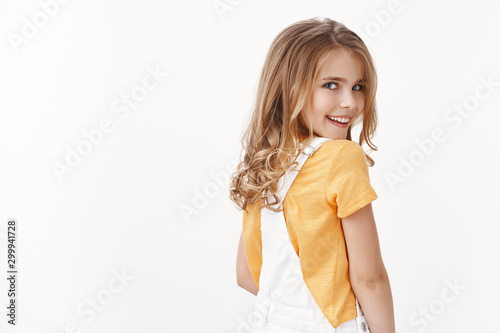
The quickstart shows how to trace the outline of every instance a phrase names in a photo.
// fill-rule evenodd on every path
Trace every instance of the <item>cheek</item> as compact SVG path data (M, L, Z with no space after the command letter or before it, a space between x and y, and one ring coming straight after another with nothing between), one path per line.
M329 95L328 91L318 91L313 95L312 102L313 112L317 114L322 114L329 111L334 105L335 101L331 93Z
M359 111L363 110L365 106L365 97L364 95L360 95L357 100L357 103L356 103L359 107L358 106Z

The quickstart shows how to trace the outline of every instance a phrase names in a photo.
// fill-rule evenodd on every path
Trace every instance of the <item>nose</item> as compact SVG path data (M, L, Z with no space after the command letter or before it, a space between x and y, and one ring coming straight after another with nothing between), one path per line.
M353 109L356 107L356 101L353 94L353 91L349 90L345 90L341 96L340 105L340 107L344 108Z

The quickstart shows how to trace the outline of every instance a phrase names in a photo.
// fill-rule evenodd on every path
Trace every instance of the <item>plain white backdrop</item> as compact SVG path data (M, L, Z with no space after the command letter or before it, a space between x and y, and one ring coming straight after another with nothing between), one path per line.
M500 293L499 192L498 123L500 119L500 47L497 41L500 30L500 6L494 1L379 0L375 1L284 1L240 0L152 1L3 0L0 5L0 271L0 332L247 332L255 296L237 286L235 266L242 214L229 199L228 177L240 155L240 138L253 104L258 77L270 43L279 31L296 21L317 16L336 19L364 37L375 62L379 80L377 99L379 126L373 141L379 150L369 153L376 163L370 170L371 182L379 197L373 204L384 260L391 280L398 333L494 331ZM7 325L7 220L18 220L17 326Z

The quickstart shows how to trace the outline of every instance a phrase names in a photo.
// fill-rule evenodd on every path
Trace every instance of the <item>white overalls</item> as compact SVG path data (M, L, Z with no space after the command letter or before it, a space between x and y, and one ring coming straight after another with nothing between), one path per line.
M303 279L299 258L290 240L283 211L276 213L262 206L261 215L262 255L262 264L259 281L259 290L257 294L254 312L252 333L290 333L294 332L329 333L370 333L369 326L356 298L357 317L342 324L336 328L332 326L318 306ZM315 153L324 142L331 139L316 137L312 142L296 159L297 166L283 175L279 181L277 194L280 201L272 207L276 208L281 206L292 183L308 157Z

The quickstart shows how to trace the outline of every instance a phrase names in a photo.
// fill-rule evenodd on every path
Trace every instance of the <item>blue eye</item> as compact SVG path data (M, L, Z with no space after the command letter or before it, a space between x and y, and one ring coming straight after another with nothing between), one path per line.
M330 82L324 85L324 86L330 89L328 86L333 84L334 85L336 86L337 84L333 82Z
M364 85L357 85L353 87L353 90L358 91L360 91L364 89L365 88ZM359 87L359 89L354 89L354 87Z

